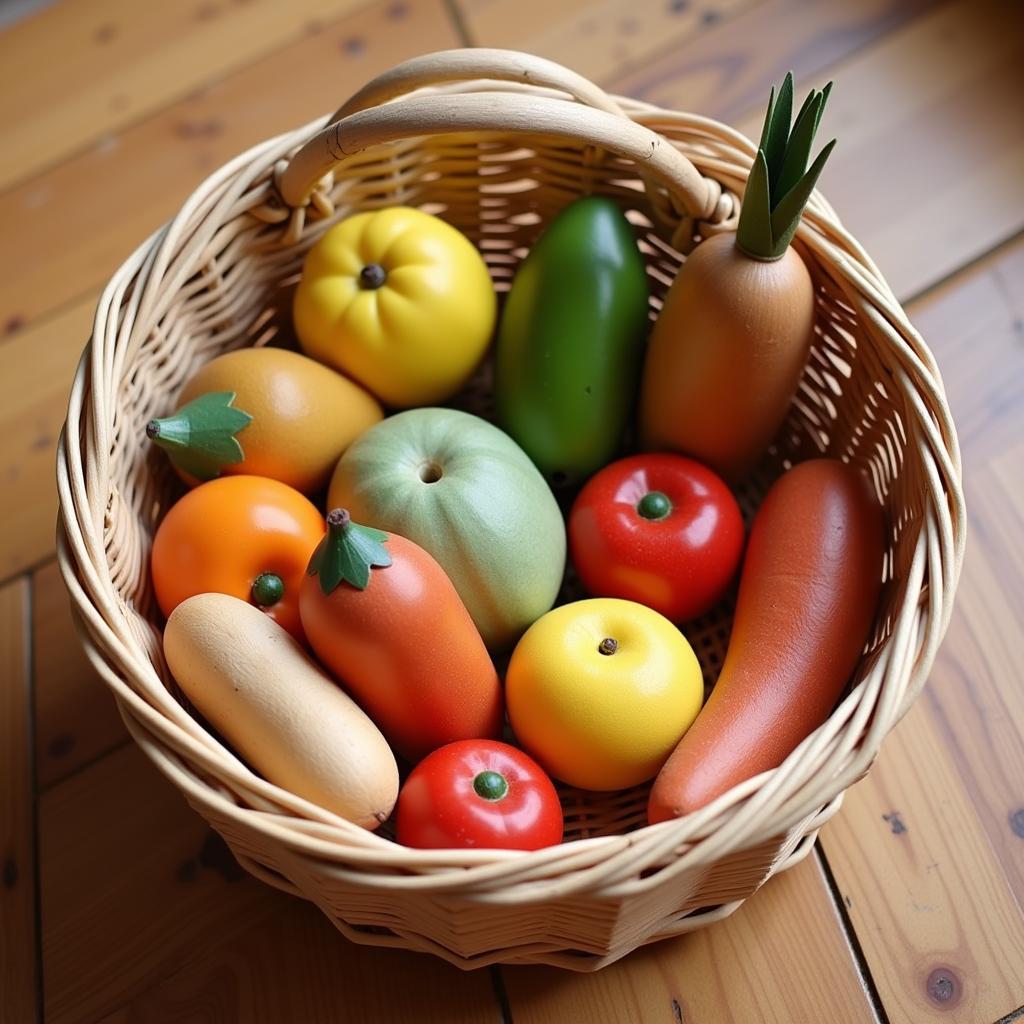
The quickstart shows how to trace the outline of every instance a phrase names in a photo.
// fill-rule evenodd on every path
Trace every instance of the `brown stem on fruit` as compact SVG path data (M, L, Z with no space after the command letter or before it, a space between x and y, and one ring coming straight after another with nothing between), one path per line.
M598 650L600 654L608 656L615 654L617 651L619 646L618 641L613 638L607 637L602 640L598 646Z
M334 508L327 515L328 532L312 555L307 571L308 575L318 575L323 595L331 594L343 581L360 591L369 585L372 568L384 568L392 564L391 555L384 546L390 537L387 533L352 522L348 509Z
M330 511L326 517L326 521L333 531L345 532L351 524L351 516L347 509L341 508L337 508Z
M359 284L363 289L372 290L380 288L385 282L387 278L387 274L384 268L380 264L372 263L364 266L361 270L359 276Z

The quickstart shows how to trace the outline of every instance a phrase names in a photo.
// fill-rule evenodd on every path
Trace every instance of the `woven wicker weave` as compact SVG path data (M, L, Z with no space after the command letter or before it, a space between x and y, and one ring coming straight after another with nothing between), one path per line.
M747 514L783 466L825 451L864 466L886 507L890 540L876 630L850 691L831 717L776 770L745 783L700 812L674 822L644 827L645 787L614 795L564 791L568 843L536 853L410 850L349 824L259 778L193 719L177 700L160 651L161 621L149 582L148 554L155 525L181 489L164 456L141 443L145 422L170 410L186 379L210 357L237 346L290 341L290 298L304 254L327 227L352 211L403 203L440 213L480 245L500 291L548 219L578 193L610 194L628 211L648 265L655 310L686 254L701 236L734 227L754 146L719 122L607 96L589 82L550 62L506 51L466 50L431 55L402 65L359 92L335 115L254 147L205 180L173 221L144 243L114 276L100 300L91 341L76 375L58 457L60 562L89 656L109 686L129 729L146 754L222 835L246 869L271 884L315 901L346 936L358 942L430 951L466 968L497 962L544 962L579 970L594 970L640 945L725 918L772 873L798 862L921 688L948 621L962 558L965 520L956 437L935 362L870 259L818 193L812 197L796 242L817 283L817 336L802 384L778 443L740 494ZM728 639L729 609L723 607L686 632L713 679ZM486 370L462 399L472 409L487 410Z

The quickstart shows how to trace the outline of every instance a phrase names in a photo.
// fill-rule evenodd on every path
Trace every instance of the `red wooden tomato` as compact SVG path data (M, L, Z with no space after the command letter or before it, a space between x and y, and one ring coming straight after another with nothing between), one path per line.
M527 754L507 744L491 740L459 740L435 750L414 768L399 795L396 824L398 841L404 845L419 848L494 848L534 850L561 842L564 818L556 791L548 776Z
M613 462L591 478L578 495L568 520L571 557L583 584L593 595L622 598L642 603L679 623L707 612L723 595L738 569L745 537L740 510L730 490L714 472L696 461L673 454L642 454Z

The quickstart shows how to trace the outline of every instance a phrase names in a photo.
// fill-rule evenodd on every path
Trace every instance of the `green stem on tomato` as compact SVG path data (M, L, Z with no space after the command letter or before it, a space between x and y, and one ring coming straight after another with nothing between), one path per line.
M639 515L647 520L659 520L665 518L672 510L673 506L671 500L661 491L650 491L641 498L636 507Z
M478 796L492 802L502 799L508 792L509 786L507 780L501 773L491 770L484 770L477 774L473 781L473 787Z
M281 577L275 573L265 572L257 576L252 585L250 595L254 604L260 607L268 607L278 603L283 598L285 589L284 583Z

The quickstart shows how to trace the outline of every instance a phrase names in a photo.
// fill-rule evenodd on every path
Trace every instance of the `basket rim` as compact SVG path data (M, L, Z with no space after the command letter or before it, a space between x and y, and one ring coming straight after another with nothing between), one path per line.
M442 893L452 891L494 902L563 898L582 891L634 895L655 884L636 875L646 866L672 858L650 878L697 865L780 835L819 815L871 766L884 735L897 723L921 689L949 620L963 556L966 523L958 442L936 362L872 261L817 191L812 197L797 236L803 249L829 268L831 278L855 310L885 339L898 366L890 385L902 391L914 416L907 438L916 440L923 470L924 510L903 601L874 670L780 766L740 785L693 814L617 836L588 837L533 853L513 851L418 851L365 831L267 783L237 761L248 794L258 794L265 808L241 806L186 767L183 748L199 763L210 752L182 719L151 704L136 688L149 656L127 627L126 608L105 568L104 525L111 479L105 472L113 388L125 333L122 317L129 283L143 274L148 286L131 294L129 320L160 314L160 288L151 287L154 274L174 267L179 279L190 219L202 210L210 218L255 210L272 198L270 185L252 185L329 121L323 117L251 147L201 182L172 220L146 240L112 277L99 300L92 335L76 371L65 424L58 443L58 559L87 656L115 697L123 718L146 755L194 802L216 817L232 818L293 854L333 864L331 876L365 885ZM734 159L732 166L691 146L693 161L716 172L724 186L740 188L755 147L740 133L711 119L664 109L624 97L613 97L629 117L648 126L722 138ZM826 756L835 770L795 784ZM462 93L481 83L433 87L432 92Z

